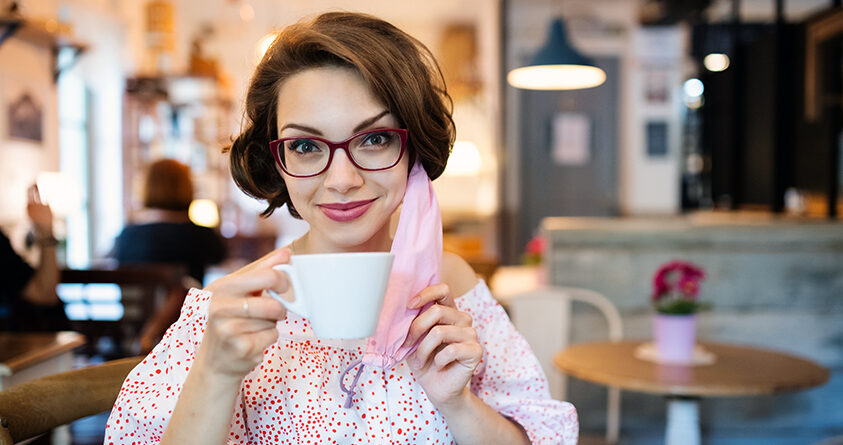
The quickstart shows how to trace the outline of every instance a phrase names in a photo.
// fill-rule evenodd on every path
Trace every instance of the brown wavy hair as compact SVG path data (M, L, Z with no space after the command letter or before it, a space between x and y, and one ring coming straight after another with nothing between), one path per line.
M244 128L224 152L230 152L230 169L235 182L246 194L269 203L261 216L268 216L277 208L286 203L293 216L300 217L293 206L285 185L276 168L274 159L268 147L270 141L277 138L277 106L279 90L285 80L296 73L313 68L332 66L354 69L364 78L373 93L396 118L400 126L408 130L409 136L407 144L411 167L417 157L432 180L444 171L455 137L455 126L452 118L453 102L447 91L442 73L431 52L419 41L389 23L370 15L342 12L332 12L286 27L276 38L256 68L246 94Z
M194 195L194 189L189 166L172 159L163 159L154 162L148 166L144 180L142 202L145 207L150 208L172 210L188 210Z

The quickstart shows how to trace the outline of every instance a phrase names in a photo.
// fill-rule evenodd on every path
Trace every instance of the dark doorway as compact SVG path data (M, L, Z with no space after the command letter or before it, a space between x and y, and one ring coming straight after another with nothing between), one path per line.
M591 89L558 92L525 90L520 93L520 146L512 148L520 151L520 211L516 217L516 248L522 252L527 242L536 232L542 219L549 216L613 216L619 213L617 167L618 96L619 62L615 57L593 58L597 65L607 73L607 82ZM560 153L558 137L570 136L554 131L554 127L581 130L585 124L587 133L586 154L575 149L582 145L577 140L569 141L574 150Z

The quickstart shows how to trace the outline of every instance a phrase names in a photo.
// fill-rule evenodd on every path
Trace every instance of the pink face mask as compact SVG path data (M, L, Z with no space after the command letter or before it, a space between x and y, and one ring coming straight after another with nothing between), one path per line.
M350 409L355 387L364 367L360 366L350 387L346 388L342 380L350 370L361 364L388 369L403 360L416 349L417 345L402 346L408 334L412 321L426 306L420 309L407 309L408 302L423 289L440 281L440 269L442 257L442 227L439 207L430 179L420 163L416 162L410 172L401 210L398 225L391 249L394 259L383 307L374 336L369 339L361 362L355 362L341 374L340 383L342 390L347 394L345 407Z

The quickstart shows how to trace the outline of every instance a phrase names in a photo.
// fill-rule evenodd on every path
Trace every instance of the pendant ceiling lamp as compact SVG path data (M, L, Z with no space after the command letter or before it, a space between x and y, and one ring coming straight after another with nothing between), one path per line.
M533 58L530 64L510 71L507 76L508 83L517 88L537 90L568 90L589 88L598 86L604 82L606 78L605 72L599 68L589 59L581 54L568 43L564 25L561 19L557 19L552 22L547 41Z

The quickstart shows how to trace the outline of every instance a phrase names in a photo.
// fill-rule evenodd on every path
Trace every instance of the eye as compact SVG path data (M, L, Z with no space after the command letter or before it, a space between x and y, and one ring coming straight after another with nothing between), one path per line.
M315 153L320 151L320 147L314 140L308 139L296 139L288 141L285 145L287 150L302 154Z
M392 141L393 136L388 132L379 132L377 133L371 133L365 136L363 143L363 145L372 146L382 146L390 144Z

